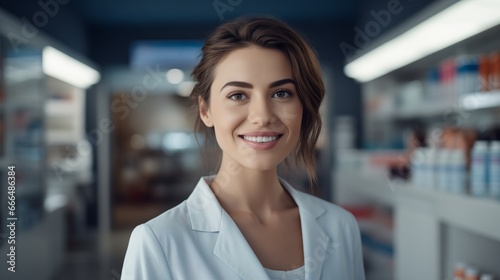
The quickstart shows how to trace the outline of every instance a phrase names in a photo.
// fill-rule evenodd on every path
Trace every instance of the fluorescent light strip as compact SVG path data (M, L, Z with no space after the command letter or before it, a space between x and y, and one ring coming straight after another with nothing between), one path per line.
M43 50L43 69L44 73L58 79L80 88L85 89L96 83L100 80L100 75L98 71L52 47L45 47Z
M463 0L456 3L405 32L392 40L385 43L379 47L355 60L345 66L344 71L347 76L354 78L361 82L367 82L424 57L454 44L490 28L500 24L500 1L496 0Z

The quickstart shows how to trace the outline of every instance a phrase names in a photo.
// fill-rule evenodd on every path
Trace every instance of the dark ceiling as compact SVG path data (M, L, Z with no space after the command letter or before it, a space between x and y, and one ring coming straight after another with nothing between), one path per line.
M148 0L139 1L135 0L72 0L72 8L88 23L95 25L149 24L176 23L218 22L222 19L231 18L246 14L271 14L284 20L301 21L343 19L353 18L360 0L336 0L332 1L318 0L307 1L301 0L274 0L270 1L242 0L190 0L186 1Z
M372 13L386 9L390 3L398 3L402 8L402 12L391 17L390 24L380 29L380 35L412 14L434 0L405 1L395 0L243 0L123 0L0 0L0 8L20 19L36 23L38 15L48 9L53 11L56 4L57 10L48 19L46 25L39 27L42 32L102 65L128 64L129 47L134 41L149 40L204 39L219 23L245 15L263 15L272 16L289 23L307 36L324 59L332 59L335 55L338 62L344 59L339 47L340 42L352 43L356 28L364 28L367 23L374 20Z

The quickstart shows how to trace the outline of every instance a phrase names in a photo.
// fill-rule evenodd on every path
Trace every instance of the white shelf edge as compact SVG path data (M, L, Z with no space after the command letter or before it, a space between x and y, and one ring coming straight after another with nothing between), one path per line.
M79 142L82 138L77 135L76 135L74 131L47 131L45 135L45 140L46 144L50 145L55 144L74 144Z
M419 117L427 117L436 116L441 113L454 112L454 110L462 108L469 111L499 107L500 107L500 90L494 91L469 93L467 96L461 97L457 100L437 100L432 103L429 101L421 103L414 107L395 110L384 112L376 112L369 114L378 119L390 119L392 118L401 119Z
M69 115L75 115L76 109L74 105L74 104L68 102L58 101L48 101L45 105L45 110L46 114L51 115L62 115L60 114Z
M355 192L368 199L386 206L394 206L395 200L395 192L392 183L384 179L384 174L360 174L358 170L357 173L351 178L347 178L345 173L340 174L340 172L334 172L337 187L342 188L342 191L346 190ZM346 172L343 169L342 172Z
M419 189L409 184L399 189L401 195L408 195L413 197L420 196L420 198L432 201L436 211L439 220L447 224L454 225L468 231L488 237L495 240L500 241L500 225L498 216L500 212L500 202L489 198L479 198L468 195L444 193L433 189Z
M470 232L484 236L500 242L500 224L499 220L500 210L500 202L489 198L478 198L468 195L445 193L437 190L431 189L418 188L407 182L397 181L390 182L384 179L380 176L368 177L358 171L359 173L347 175L352 178L346 178L346 173L335 172L337 188L344 190L348 189L355 192L362 198L366 198L386 206L396 206L398 200L405 198L410 198L428 202L433 208L434 214L443 223L456 226L466 230ZM339 184L346 184L340 187Z
M462 98L461 103L462 107L468 110L472 110L500 107L500 91L495 91L493 92L478 92Z

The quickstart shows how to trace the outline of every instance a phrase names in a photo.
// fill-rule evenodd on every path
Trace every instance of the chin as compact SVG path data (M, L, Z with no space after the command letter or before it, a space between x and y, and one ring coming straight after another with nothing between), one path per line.
M247 158L240 161L240 165L241 164L247 168L255 170L263 171L267 171L276 169L279 164L283 161L283 159L274 157L264 156L257 156L257 157L252 160L251 160Z

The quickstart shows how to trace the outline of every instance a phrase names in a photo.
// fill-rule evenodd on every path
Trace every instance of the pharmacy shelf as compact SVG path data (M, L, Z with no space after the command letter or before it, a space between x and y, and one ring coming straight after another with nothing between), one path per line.
M352 201L352 197L356 198L360 197L364 200L372 201L387 206L394 206L396 195L395 190L397 189L400 182L396 181L390 181L383 172L364 173L358 170L348 169L350 170L345 170L334 172L333 173L336 189L334 190L336 202L340 204L349 203Z
M75 134L79 132L77 132L69 130L58 130L56 131L52 130L50 131L46 131L45 138L46 144L51 145L73 145L77 143L82 139L82 136L78 134Z
M496 91L494 92L479 92L465 97L461 99L461 104L465 109L469 110L473 110L493 108L500 108L500 91Z
M487 198L478 198L468 195L445 193L429 188L415 186L410 183L401 181L391 181L379 175L372 175L353 170L353 172L334 172L336 179L336 194L345 196L347 192L355 193L358 199L373 201L382 205L395 207L400 205L397 203L402 201L406 202L409 199L423 202L431 208L433 213L440 222L450 225L454 225L470 232L484 236L500 242L500 225L498 216L500 212L500 201Z
M484 109L494 109L500 107L500 91L493 91L489 92L476 92L468 94L467 96L461 97L457 100L450 99L448 100L437 100L434 102L424 102L409 108L405 108L395 109L391 111L377 112L370 115L378 119L407 119L425 117L434 117L445 114L449 115L452 114L459 113L464 110L469 111Z
M49 100L45 105L45 113L49 115L55 115L60 116L60 115L64 116L68 116L72 117L75 113L75 106L73 103L65 101L55 101Z
M498 214L500 213L500 201L486 198L478 198L467 195L445 193L432 189L417 188L408 184L398 189L398 196L408 196L429 201L438 218L441 222L459 227L470 232L485 236L500 242L500 226Z

